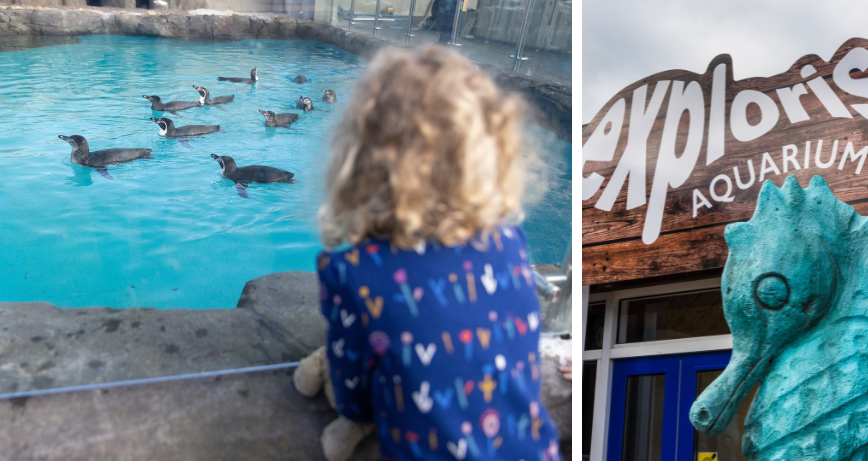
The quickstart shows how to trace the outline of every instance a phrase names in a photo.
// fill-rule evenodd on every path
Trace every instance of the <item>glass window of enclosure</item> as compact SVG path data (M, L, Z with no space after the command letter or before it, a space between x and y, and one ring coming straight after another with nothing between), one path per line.
M618 344L731 334L723 314L721 294L719 289L692 292L624 300L620 304L617 339Z

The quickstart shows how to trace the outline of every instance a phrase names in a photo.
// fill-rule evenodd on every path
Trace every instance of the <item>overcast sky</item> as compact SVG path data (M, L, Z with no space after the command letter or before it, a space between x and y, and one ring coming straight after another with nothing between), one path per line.
M587 124L614 94L635 81L661 71L679 68L702 74L715 56L726 53L732 55L734 78L738 80L750 77L766 77L786 71L801 55L817 54L827 61L842 43L852 37L868 38L868 0L798 0L780 1L758 0L583 0L582 5L582 122Z

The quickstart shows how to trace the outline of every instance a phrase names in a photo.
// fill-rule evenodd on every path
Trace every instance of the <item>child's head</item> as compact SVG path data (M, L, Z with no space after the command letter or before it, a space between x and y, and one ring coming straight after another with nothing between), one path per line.
M327 178L327 198L319 213L323 243L334 247L345 241L354 244L370 237L388 239L400 247L409 248L425 240L435 240L447 245L463 243L478 232L487 233L507 218L519 218L521 214L520 200L523 188L524 164L521 154L520 117L523 108L517 98L500 92L491 79L473 64L457 54L437 46L429 46L416 51L390 50L378 56L358 84L335 137Z

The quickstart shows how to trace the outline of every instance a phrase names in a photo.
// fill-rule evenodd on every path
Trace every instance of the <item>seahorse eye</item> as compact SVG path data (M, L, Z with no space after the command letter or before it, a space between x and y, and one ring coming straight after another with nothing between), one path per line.
M755 295L757 299L763 307L773 310L779 309L788 302L789 294L789 288L787 282L782 276L775 274L768 274L759 279L755 286Z

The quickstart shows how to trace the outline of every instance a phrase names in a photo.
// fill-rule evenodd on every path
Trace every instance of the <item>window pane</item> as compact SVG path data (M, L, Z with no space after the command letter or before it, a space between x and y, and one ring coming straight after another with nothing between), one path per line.
M605 311L605 302L599 302L597 303L589 303L588 307L585 337L585 350L598 350L602 348Z
M592 362L586 362L583 364L582 391L582 459L587 460L590 453L591 437L592 439L594 401L596 377L597 365L596 361Z
M659 461L661 457L664 399L665 374L630 376L627 380L624 432L622 451L622 461Z
M621 301L617 344L647 341L666 340L726 334L731 334L723 314L720 289L713 290Z
M744 434L744 428L745 418L751 403L758 389L759 383L757 383L741 404L734 418L721 434L716 437L712 437L706 434L695 431L694 460L703 461L697 457L701 453L710 453L717 454L713 461L744 461L746 457L742 456L742 438ZM697 372L697 396L701 394L716 378L722 374L723 370Z

